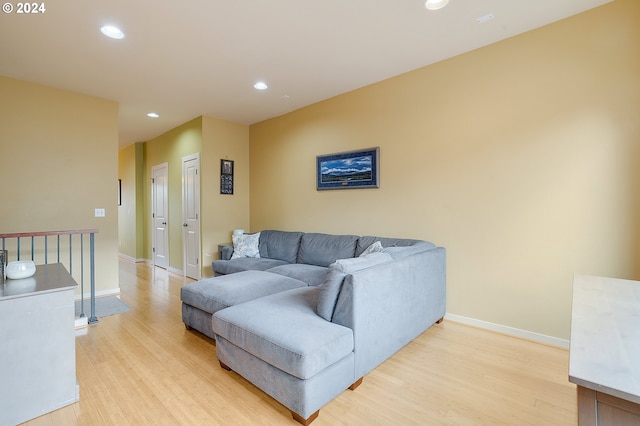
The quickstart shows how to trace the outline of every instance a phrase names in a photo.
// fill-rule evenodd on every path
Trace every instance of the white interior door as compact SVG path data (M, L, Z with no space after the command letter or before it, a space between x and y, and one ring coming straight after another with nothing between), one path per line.
M169 252L168 235L168 162L152 167L152 198L153 248L152 247L154 265L159 266L164 268L168 268L168 256Z
M183 158L182 183L183 181L182 199L183 203L183 230L184 270L186 276L196 279L200 279L200 182L199 165L200 167L199 153L197 153Z

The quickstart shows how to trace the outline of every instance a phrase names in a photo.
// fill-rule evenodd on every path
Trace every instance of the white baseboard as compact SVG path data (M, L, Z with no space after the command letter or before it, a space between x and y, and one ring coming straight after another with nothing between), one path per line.
M120 257L125 260L136 263L145 263L151 266L154 266L153 260L149 259L135 259L129 256L120 253L119 256ZM166 268L167 271L178 275L183 275L184 277L184 271L180 269L174 268L170 266Z
M529 340L548 345L568 349L571 341L550 336L524 330L502 325L453 314L447 313L446 312L445 319L460 323L477 327L516 337Z
M76 317L75 320L75 328L76 330L88 327L88 319L85 315L85 317Z
M175 274L180 275L184 275L184 274L183 270L170 267L168 267L167 270L168 271Z
M119 257L125 260L129 261L133 263L143 263L148 261L148 260L143 258L137 259L128 255L121 253L119 253Z
M184 277L184 273L183 270L175 268L168 266L166 269L160 266L157 268L164 269L168 272L179 275L183 275ZM149 266L153 267L155 266L152 260L145 260L145 264L146 262Z
M112 296L119 296L121 295L121 291L119 287L116 288L106 290L96 291L95 295L97 299L99 297ZM89 300L90 298L90 292L85 289L84 296L84 300ZM81 300L81 295L82 294L78 293L73 297L75 301Z

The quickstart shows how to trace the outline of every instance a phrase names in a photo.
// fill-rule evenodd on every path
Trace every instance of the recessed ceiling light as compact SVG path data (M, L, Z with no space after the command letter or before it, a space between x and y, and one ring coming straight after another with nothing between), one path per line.
M425 7L429 10L437 10L442 8L448 4L449 0L426 0Z
M149 117L154 118L158 118L159 116L160 115L154 112L151 112L146 115Z
M477 24L481 24L489 21L493 19L494 17L495 16L491 13L490 12L489 14L482 16L476 19Z
M101 32L108 37L115 39L123 39L125 36L123 32L117 27L110 25L106 25L101 27Z
M260 90L265 90L269 87L268 86L265 82L261 81L257 81L253 86L255 89Z

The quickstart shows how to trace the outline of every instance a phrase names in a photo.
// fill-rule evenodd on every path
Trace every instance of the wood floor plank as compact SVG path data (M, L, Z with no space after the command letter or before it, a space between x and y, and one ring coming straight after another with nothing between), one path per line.
M228 372L218 366L213 341L200 333L186 330L181 321L180 287L193 280L144 264L120 260L120 277L121 299L132 309L128 312L104 318L76 337L77 376L80 386L80 402L28 422L29 426L84 425L202 425L296 425L287 409L234 372ZM320 410L315 426L338 425L577 425L576 388L568 380L568 351L452 322L446 321L432 327L365 377L363 383L354 391L347 390Z

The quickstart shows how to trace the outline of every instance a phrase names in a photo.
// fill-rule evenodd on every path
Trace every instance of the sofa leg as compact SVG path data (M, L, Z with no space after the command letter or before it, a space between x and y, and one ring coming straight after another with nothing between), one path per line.
M294 420L303 425L307 426L317 418L319 414L319 409L306 419L305 419L301 416L295 412L291 411L292 416Z
M436 324L440 324L444 321L444 317L441 317L440 319L436 321Z
M359 379L351 385L348 389L353 391L362 384L363 380L363 377L362 377Z
M189 325L185 323L184 324L186 329L188 330L192 330L193 328Z
M231 371L231 368L225 364L221 361L219 361L219 363L222 369L226 370L227 371Z

